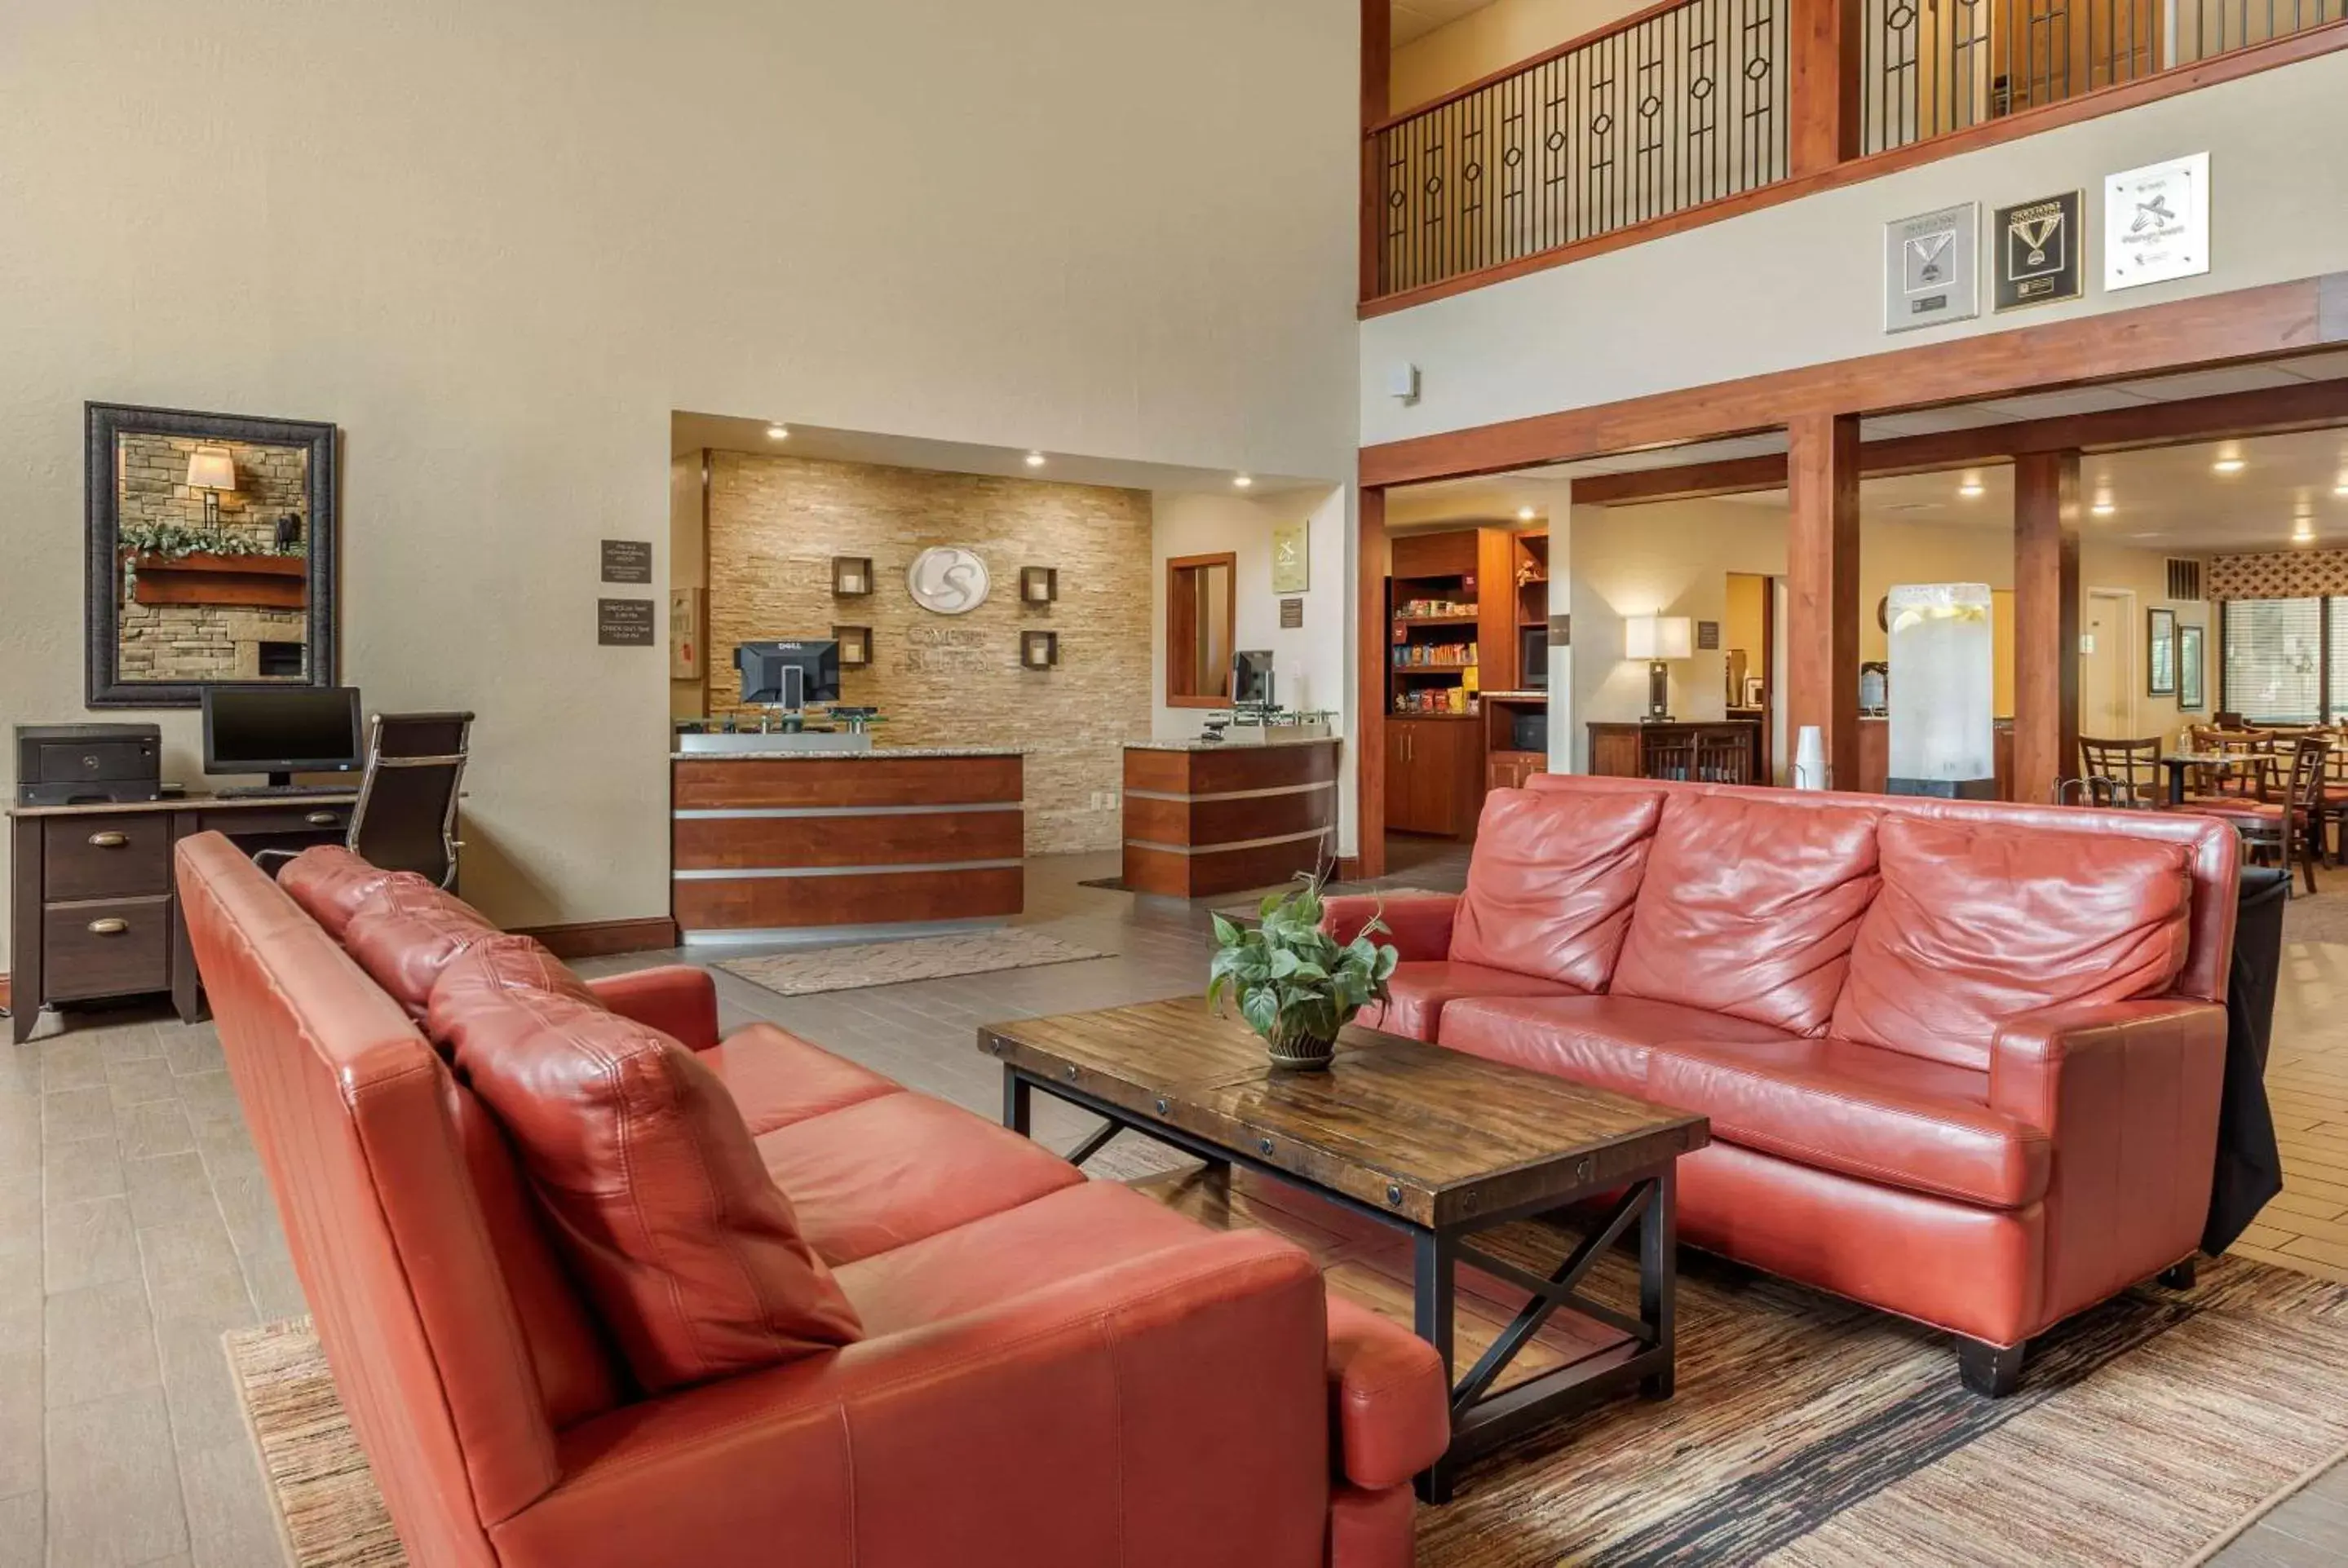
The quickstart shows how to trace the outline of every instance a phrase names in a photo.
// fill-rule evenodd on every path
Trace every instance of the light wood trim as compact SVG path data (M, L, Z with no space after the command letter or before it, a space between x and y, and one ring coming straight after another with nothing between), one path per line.
M2014 583L2015 646L2014 800L2028 804L2049 804L2058 779L2076 774L2078 764L2079 454L2030 453L2017 461L2014 477L2015 559Z
M2348 337L2348 300L2335 297L2337 273L1969 336L1365 447L1360 455L1359 481L1365 487L1385 487L1488 474L1642 448L1776 429L1799 415L1894 412L2029 390L2047 390L2170 371L2301 354Z
M1390 559L1390 540L1385 526L1385 495L1384 489L1366 486L1359 491L1357 527L1357 668L1355 767L1357 807L1356 876L1377 877L1385 872L1385 753L1387 742L1387 654L1386 582Z
M1227 668L1220 694L1198 694L1180 690L1190 660L1183 658L1181 673L1178 675L1177 651L1193 648L1198 632L1190 596L1176 591L1183 572L1219 566L1226 568L1226 591L1222 606L1223 645L1228 652L1234 652L1237 559L1234 551L1169 558L1166 563L1167 626L1166 705L1180 708L1225 708L1231 704L1231 673Z
M2348 20L2332 22L2168 71L2095 90L1768 185L1479 271L1362 302L1356 312L1364 319L1386 314L1829 190L2306 60L2348 46Z
M1788 733L1796 738L1806 724L1820 727L1832 781L1846 788L1859 776L1859 530L1857 417L1850 415L1803 415L1792 421L1789 480L1787 673Z

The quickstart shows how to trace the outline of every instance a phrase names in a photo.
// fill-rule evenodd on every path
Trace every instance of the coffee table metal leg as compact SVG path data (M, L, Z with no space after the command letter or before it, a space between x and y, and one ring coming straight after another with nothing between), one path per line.
M1014 1069L1005 1067L1004 1076L1004 1096L1003 1126L1024 1136L1030 1134L1032 1117L1032 1084Z
M1651 1351L1659 1356L1660 1367L1641 1380L1641 1393L1648 1399L1669 1399L1675 1387L1676 1167L1667 1167L1654 1180L1654 1189L1642 1219L1640 1246L1641 1274L1641 1320L1654 1333Z
M1455 1357L1455 1246L1452 1235L1438 1230L1415 1230L1414 1235L1415 1328L1418 1337L1435 1348L1441 1359L1446 1390L1453 1387ZM1422 1501L1437 1504L1450 1501L1453 1484L1453 1461L1448 1452L1416 1478L1416 1491Z

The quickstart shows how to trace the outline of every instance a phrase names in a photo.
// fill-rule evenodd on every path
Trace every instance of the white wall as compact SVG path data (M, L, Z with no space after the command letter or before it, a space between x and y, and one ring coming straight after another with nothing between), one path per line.
M466 889L511 924L651 916L667 909L666 653L594 645L598 538L653 538L667 579L669 413L677 408L1215 468L1343 477L1355 449L1356 12L1348 0L1195 0L1178 7L1053 0L870 0L833 5L685 0L656 6L539 0L117 1L0 8L0 145L7 148L0 252L0 722L81 719L81 402L92 399L336 421L344 429L343 674L377 705L477 709ZM194 775L194 714L160 715L170 774Z
M2348 159L2310 155L2310 127L2338 126L2348 97L2348 52L2340 52L1714 223L1363 323L1360 415L1366 446L1984 333L2348 269ZM1883 223L1965 200L1982 202L1985 247L1992 207L2076 188L2085 190L2090 287L2083 301L1999 316L1988 312L1972 323L1890 336L1882 333ZM2209 275L2106 294L2100 289L2102 179L2111 172L2204 150L2211 152L2216 225ZM1406 361L1422 367L1422 398L1406 407L1384 393L1388 369Z

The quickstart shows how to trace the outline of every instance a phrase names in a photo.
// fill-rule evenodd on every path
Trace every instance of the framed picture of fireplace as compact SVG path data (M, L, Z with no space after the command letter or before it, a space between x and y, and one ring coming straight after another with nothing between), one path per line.
M85 405L86 701L93 708L194 707L206 686L335 685L336 427L330 424L92 403Z

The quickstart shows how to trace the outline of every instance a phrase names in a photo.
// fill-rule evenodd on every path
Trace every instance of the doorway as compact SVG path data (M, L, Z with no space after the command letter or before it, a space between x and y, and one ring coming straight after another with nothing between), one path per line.
M1779 610L1776 579L1763 574L1729 571L1726 575L1722 643L1724 657L1724 711L1726 717L1758 720L1761 754L1756 759L1754 777L1758 782L1774 782L1782 748L1776 719L1779 682L1776 628Z
M2137 736L2135 691L2137 609L2134 590L2090 587L2085 592L2082 613L2078 723L2081 733L2096 738L2126 739Z

